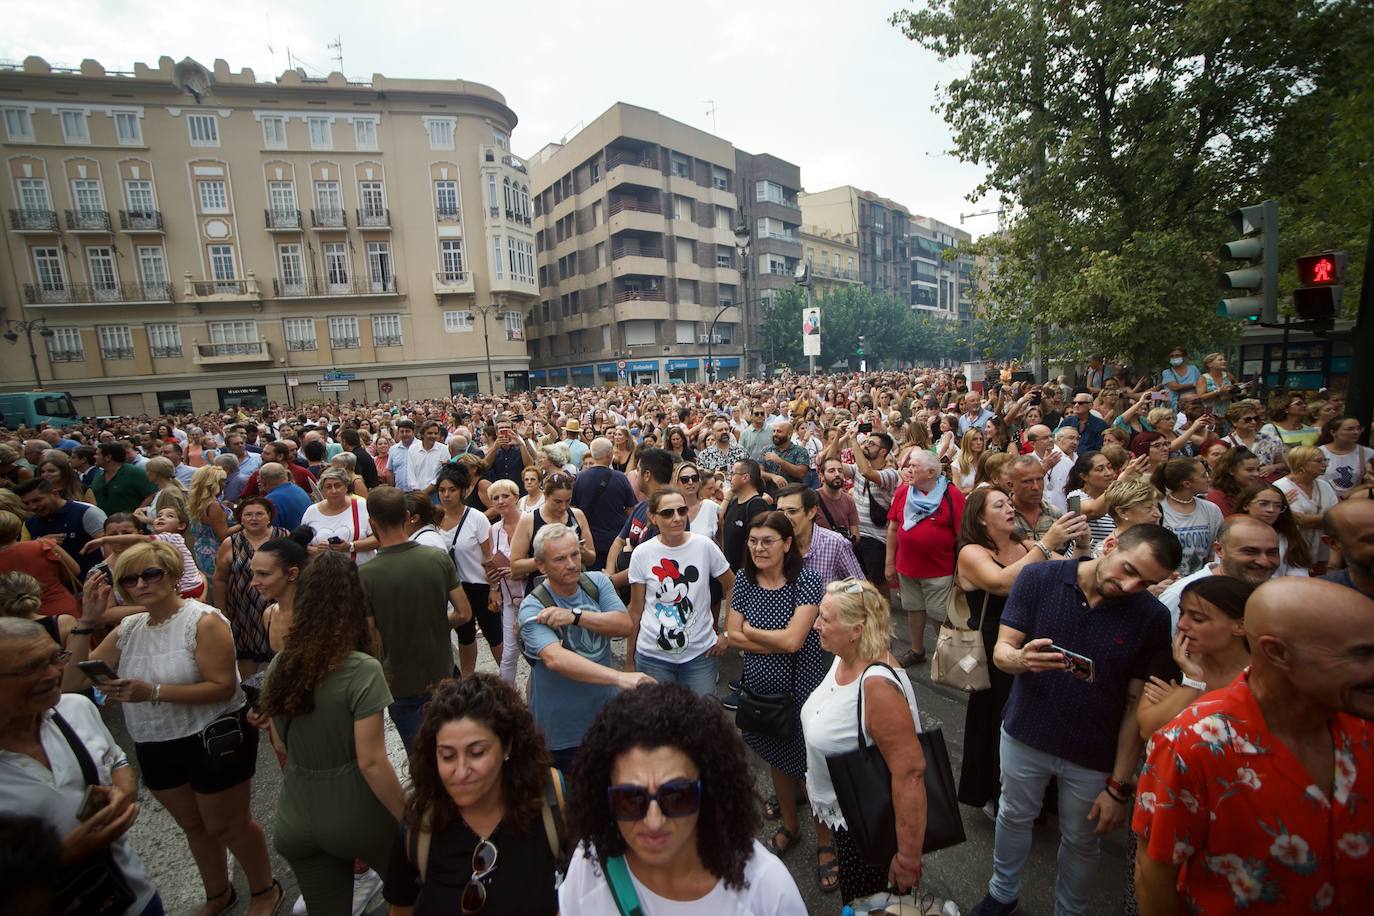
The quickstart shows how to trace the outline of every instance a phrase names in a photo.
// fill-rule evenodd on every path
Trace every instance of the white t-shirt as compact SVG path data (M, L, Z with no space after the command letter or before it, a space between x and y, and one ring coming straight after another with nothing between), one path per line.
M346 508L343 512L330 516L322 512L323 503L313 503L303 513L301 523L312 528L316 532L311 544L327 544L332 536L346 543L367 538L372 535L365 500L351 498L352 506L358 509L357 525L355 529L352 507ZM362 565L373 558L375 551L359 551L356 556L357 565Z
M1339 499L1332 484L1324 478L1318 478L1314 481L1313 494L1309 499L1289 477L1284 477L1274 484L1288 497L1290 510L1306 514L1323 514L1337 504ZM1325 561L1329 558L1329 548L1321 539L1321 528L1302 528L1301 535L1308 540L1310 554L1315 564Z
M657 535L639 544L630 556L629 582L645 586L644 611L636 644L636 652L640 655L675 663L691 661L704 653L716 643L711 608L709 580L724 574L730 567L719 547L711 540L688 530L685 542L677 547L667 547Z
M653 893L629 870L633 886L645 916L795 916L805 916L807 909L793 878L783 863L755 839L752 854L744 867L744 889L727 889L722 879L704 896L693 901L673 901ZM582 843L573 855L565 878L559 889L559 911L566 916L599 916L616 913L617 909L608 880L601 870L595 856Z
M691 519L689 530L693 533L698 534L711 540L715 540L719 522L719 504L711 500L707 499L700 502L697 514Z
M1051 451L1062 456L1046 475L1044 489L1044 500L1056 508L1061 514L1067 511L1067 496L1065 489L1069 474L1078 457L1064 453L1056 445Z
M1342 495L1361 482L1367 462L1374 456L1374 448L1358 445L1350 452L1343 455L1334 452L1326 445L1319 447L1328 460L1328 466L1321 478L1329 482L1338 495Z
M1212 547L1223 520L1222 512L1213 502L1195 497L1193 503L1196 510L1189 514L1180 513L1173 501L1167 497L1161 501L1162 515L1161 524L1177 536L1183 548L1183 555L1178 571L1181 576L1187 576L1205 566L1211 557Z
M463 522L451 529L438 528L446 550L453 559L460 581L476 584L487 584L483 562L483 546L489 542L491 525L483 512L468 507Z

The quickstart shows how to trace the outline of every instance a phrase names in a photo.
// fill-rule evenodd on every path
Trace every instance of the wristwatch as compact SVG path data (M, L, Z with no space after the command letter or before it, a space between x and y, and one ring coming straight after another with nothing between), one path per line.
M571 608L572 618L572 626L580 626L581 618L584 610L580 608Z
M1182 679L1181 686L1203 692L1207 691L1207 685L1205 681L1193 678L1185 675Z

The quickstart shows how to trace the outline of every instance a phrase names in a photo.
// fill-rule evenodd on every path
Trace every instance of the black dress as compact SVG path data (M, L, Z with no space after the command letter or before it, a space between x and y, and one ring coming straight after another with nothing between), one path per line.
M988 661L990 688L970 694L966 711L964 746L958 792L958 801L978 808L999 797L1000 791L1000 733L1004 709L1009 697L1014 678L991 663L1006 597L975 590L965 593L971 612L969 626L980 630Z

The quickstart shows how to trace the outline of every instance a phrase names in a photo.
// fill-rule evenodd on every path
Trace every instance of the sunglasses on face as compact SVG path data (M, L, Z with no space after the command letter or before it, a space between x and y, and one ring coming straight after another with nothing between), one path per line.
M655 513L662 518L670 518L676 515L685 518L689 515L689 509L685 506L678 506L659 510Z
M677 818L693 815L699 811L703 787L701 780L675 779L661 784L656 792L652 793L646 787L632 784L610 786L607 790L608 801L612 815L617 821L638 821L646 818L650 803L656 800L664 817Z
M466 916L480 912L484 907L487 900L487 889L483 881L495 868L498 852L491 840L482 840L474 850L471 865L472 873L464 889L460 900L461 912Z
M1257 416L1251 415L1249 416L1244 416L1239 418L1239 422L1257 422Z
M699 475L683 475L678 478L680 483L686 484L691 483L699 483L700 479Z
M159 567L150 567L139 573L124 576L117 579L117 586L126 591L130 590L141 581L148 584L152 584L161 581L167 574L165 570Z

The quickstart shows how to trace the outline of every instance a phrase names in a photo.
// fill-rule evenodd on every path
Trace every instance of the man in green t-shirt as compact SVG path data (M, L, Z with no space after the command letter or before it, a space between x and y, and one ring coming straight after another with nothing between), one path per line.
M449 630L471 620L472 612L450 556L442 550L408 540L405 530L405 494L397 488L383 485L372 489L367 496L367 511L372 530L381 545L372 559L358 568L374 629L380 640L381 658L394 699L388 710L408 753L421 721L421 709L430 697L434 684L454 674Z
M108 516L118 513L131 513L138 508L149 505L158 492L158 488L139 466L124 463L127 456L126 446L120 442L106 442L99 445L95 458L98 469L93 478L91 486L98 507Z

